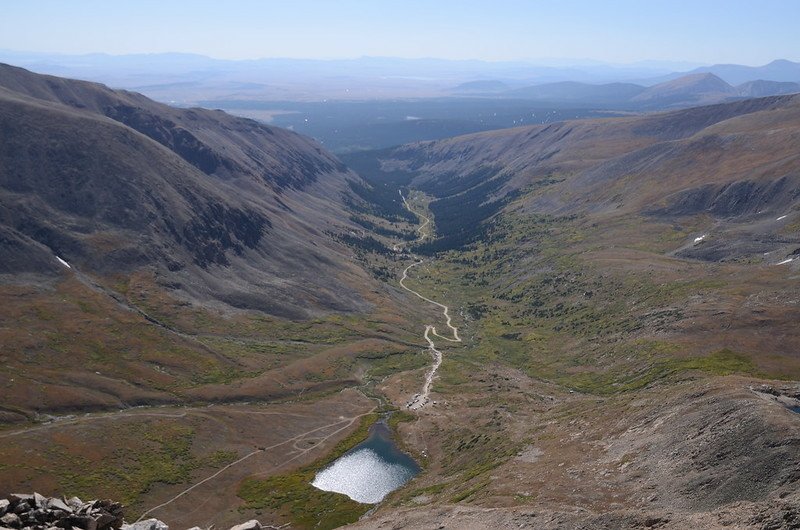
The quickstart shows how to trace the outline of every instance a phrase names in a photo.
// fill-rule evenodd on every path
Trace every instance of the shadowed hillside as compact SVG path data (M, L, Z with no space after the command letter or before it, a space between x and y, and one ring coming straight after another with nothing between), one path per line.
M348 224L344 203L348 180L358 179L312 141L293 133L215 111L200 109L177 110L134 93L114 91L100 85L33 74L5 65L0 72L4 139L2 153L3 232L7 258L2 265L4 272L47 271L52 274L64 269L55 259L56 254L83 272L106 274L123 273L145 266L158 268L171 288L200 299L214 299L235 307L260 309L274 314L299 315L321 309L354 309L366 307L350 289L340 289L330 280L340 275L359 277L341 258L342 248L323 232L339 230Z
M366 348L379 360L390 345L352 313L372 315L376 319L403 320L382 313L388 293L384 285L352 258L364 229L353 221L355 211L363 207L367 184L309 138L209 109L174 109L133 93L112 90L97 84L38 75L11 66L0 66L0 299L2 356L0 418L17 421L48 413L123 408L127 406L213 400L277 399L307 391L328 391L359 383L357 373L364 374L355 359ZM354 344L350 349L327 351L339 343ZM368 337L375 343L357 345Z

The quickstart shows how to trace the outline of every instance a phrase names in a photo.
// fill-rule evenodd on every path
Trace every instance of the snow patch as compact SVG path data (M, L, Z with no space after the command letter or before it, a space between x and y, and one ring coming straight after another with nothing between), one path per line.
M694 239L693 243L696 244L704 240L707 236L707 234L704 234L704 235L697 237Z
M63 265L67 268L71 269L71 266L64 260L61 257L57 256L56 255L56 259Z
M783 215L779 217L775 220L778 221L779 221L787 217L789 215Z
M793 261L794 261L795 258L788 258L776 264L776 265L780 265L789 263Z

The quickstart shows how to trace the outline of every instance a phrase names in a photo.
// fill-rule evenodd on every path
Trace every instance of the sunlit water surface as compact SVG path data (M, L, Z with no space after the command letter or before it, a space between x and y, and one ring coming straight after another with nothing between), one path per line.
M341 493L360 503L373 504L380 502L387 494L405 484L419 472L420 468L412 458L398 449L390 437L390 431L382 419L371 427L368 439L352 449L317 474L311 485L322 490Z

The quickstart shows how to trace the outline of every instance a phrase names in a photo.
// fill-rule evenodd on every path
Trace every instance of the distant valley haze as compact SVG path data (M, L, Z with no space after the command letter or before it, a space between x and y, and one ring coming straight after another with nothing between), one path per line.
M777 0L763 2L755 13L748 2L647 2L647 10L633 0L544 2L498 1L385 2L304 0L296 2L160 2L113 3L90 0L73 3L47 0L7 5L0 23L0 61L43 73L93 81L138 92L170 105L216 108L308 134L336 152L348 152L499 128L594 116L599 112L641 112L749 97L791 93L800 81L800 42L793 21L800 19L800 4ZM713 74L729 87L696 81L682 88L652 88L699 72Z

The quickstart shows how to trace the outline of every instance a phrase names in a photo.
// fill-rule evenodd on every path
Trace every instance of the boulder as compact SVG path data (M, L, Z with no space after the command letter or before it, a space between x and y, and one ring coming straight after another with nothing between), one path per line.
M68 513L73 513L73 508L68 505L67 502L57 498L50 498L48 501L48 505L50 509L62 511Z
M32 494L26 494L12 493L7 498L13 505L22 501L32 501L34 497Z
M33 506L40 509L44 509L48 508L48 499L45 497L38 493L34 492L33 497L33 502L34 500Z
M8 513L0 517L0 522L3 526L12 528L19 527L21 523L20 519L18 515L14 513Z
M262 527L259 521L255 520L251 520L244 523L231 527L230 530L262 530Z
M98 530L97 522L92 516L88 515L71 515L66 518L72 527L76 527L85 530Z
M121 530L168 530L169 526L159 520L155 519L149 519L140 521L130 524L124 524L121 526Z
M77 497L73 497L65 501L74 510L78 510L82 507L84 503Z

